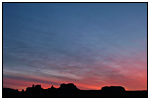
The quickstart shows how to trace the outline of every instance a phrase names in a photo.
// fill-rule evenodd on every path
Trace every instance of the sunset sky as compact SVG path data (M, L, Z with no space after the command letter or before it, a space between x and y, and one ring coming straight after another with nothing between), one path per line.
M42 87L46 89L51 87L51 85L58 88L62 83L73 83L80 89L93 89L97 90L104 86L123 86L127 90L147 90L147 3L3 3L3 87L18 89L25 89L33 84L41 84Z

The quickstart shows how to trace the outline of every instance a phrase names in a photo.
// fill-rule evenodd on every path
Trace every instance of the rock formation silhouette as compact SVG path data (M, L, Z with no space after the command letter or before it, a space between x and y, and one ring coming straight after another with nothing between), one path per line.
M76 87L77 86L72 83L68 83L68 84L63 83L62 85L61 83L59 88L55 88L52 84L51 88L45 89L42 88L41 85L34 85L33 83L32 87L27 87L25 92L24 90L20 91L14 89L8 88L3 88L2 95L2 97L6 98L11 97L9 98L15 97L13 98L20 97L36 97L34 98L41 97L48 97L57 98L59 97L64 98L68 97L70 98L75 97L79 98L85 97L83 98L91 97L89 98L93 97L91 98L104 97L102 98L107 97L105 98L112 97L110 98L115 97L115 98L118 97L134 97L135 98L139 97L146 98L148 97L148 93L147 90L143 91L126 91L124 87L120 86L105 86L100 89L102 90L81 90Z
M3 92L14 93L20 92L18 90L18 89L5 88L3 88Z
M28 87L26 88L26 92L42 92L40 91L44 89L40 87L42 86L40 85L36 85L35 87L33 83L32 87Z
M118 91L122 92L125 91L124 87L120 86L109 86L111 87L106 86L104 88L103 86L101 90L104 91L108 91L113 92L117 91L120 92Z
M74 91L79 90L73 83L63 84L65 83L61 84L59 88L57 89L64 91Z

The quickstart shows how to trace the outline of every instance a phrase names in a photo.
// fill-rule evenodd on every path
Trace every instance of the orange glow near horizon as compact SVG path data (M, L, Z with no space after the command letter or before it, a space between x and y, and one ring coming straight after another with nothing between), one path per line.
M32 82L20 80L7 78L4 78L3 81L4 85L3 83L3 87L17 89L20 91L23 89L26 90L27 87L32 87L32 84L37 85L37 84L42 85L40 86L44 89L51 88L52 85L56 88L59 88L61 86L59 85L54 85L52 84L53 85L47 84L35 82ZM82 90L99 90L104 86L99 87L101 86L96 86L83 84L79 83L75 83L76 87ZM129 91L129 90L133 91L134 90L138 90L136 89L129 89L125 87L124 86L125 90ZM59 84L62 84L63 83L67 84L67 82L65 83L66 82L63 82ZM144 89L140 89L143 90L148 90L146 88ZM112 86L112 84L108 85L106 86ZM8 83L11 82L11 84Z
M6 87L22 90L23 88L24 90L28 87L31 87L33 83L34 84L40 84L42 88L46 89L51 87L52 85L57 88L59 88L60 84L65 83L74 83L77 87L78 88L84 90L90 90L94 89L95 90L99 90L104 86L122 86L127 90L147 90L147 70L145 70L145 66L147 66L147 65L146 61L138 59L137 55L130 58L129 59L123 58L113 58L113 61L103 62L104 61L95 62L95 64L96 65L90 66L95 68L95 69L84 72L83 76L79 75L75 73L68 73L60 72L56 70L46 70L41 69L41 72L39 76L37 73L32 74L32 76L30 75L26 75L26 73L13 74L17 72L5 71L5 74L12 76L14 76L14 79L8 78L3 77L3 86ZM75 67L71 70L80 70ZM141 56L141 58L144 58L142 54L137 54ZM76 65L76 63L73 64Z

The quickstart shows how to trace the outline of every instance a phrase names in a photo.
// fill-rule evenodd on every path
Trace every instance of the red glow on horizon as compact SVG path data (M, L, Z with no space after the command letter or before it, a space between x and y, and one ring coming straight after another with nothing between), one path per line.
M113 61L103 62L98 62L93 66L91 66L97 68L83 73L86 75L82 81L82 77L78 79L70 79L63 76L63 79L51 76L48 77L40 76L37 75L36 77L30 76L28 76L28 80L29 79L32 81L21 80L17 79L3 78L3 86L21 90L24 89L24 91L27 87L31 87L32 85L33 84L38 85L36 84L40 84L42 88L46 89L51 87L52 85L57 88L61 87L60 86L60 84L65 83L65 84L70 83L74 83L77 87L78 88L84 90L92 90L92 89L96 90L100 90L102 87L107 86L122 86L127 90L147 90L147 71L145 67L147 64L145 60L141 60L140 58L144 58L142 54L139 54L135 56L132 58L125 59L127 58L113 58ZM98 70L101 70L101 73L99 74ZM36 82L33 80L36 79ZM87 78L86 76L87 74L88 76ZM110 59L112 59L111 56ZM22 77L21 75L20 79ZM141 57L138 56L140 55ZM71 69L74 70L76 69ZM50 83L52 84L47 84Z
M23 89L26 90L27 87L32 87L32 84L37 85L37 84L42 85L40 86L44 89L51 88L52 84L51 86L50 84L47 84L35 82L24 81L15 79L4 78L3 81L4 85L3 83L3 87L17 89L20 91ZM89 85L78 83L74 84L76 85L76 87L82 90L99 90L103 87L105 86L100 86L102 87L98 86ZM124 87L126 91L127 89L128 91L131 90L148 90L146 89L135 89L137 88L133 89L129 89ZM53 87L58 88L61 86L59 85L52 85L55 86ZM112 84L108 85L106 86L112 86ZM65 82L61 82L60 84L61 84ZM8 83L11 82L11 84ZM133 83L132 83L133 85L135 84ZM66 82L65 84L67 84ZM130 82L129 84L131 84Z

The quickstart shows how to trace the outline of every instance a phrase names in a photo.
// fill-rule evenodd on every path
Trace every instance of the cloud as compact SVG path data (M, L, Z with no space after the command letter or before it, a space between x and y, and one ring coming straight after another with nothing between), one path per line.
M57 71L44 69L40 69L42 70L40 71L42 74L46 74L52 76L56 77L54 76L62 78L61 77L72 79L76 79L79 80L77 79L81 80L82 78L82 76L77 76L77 75L65 72Z

